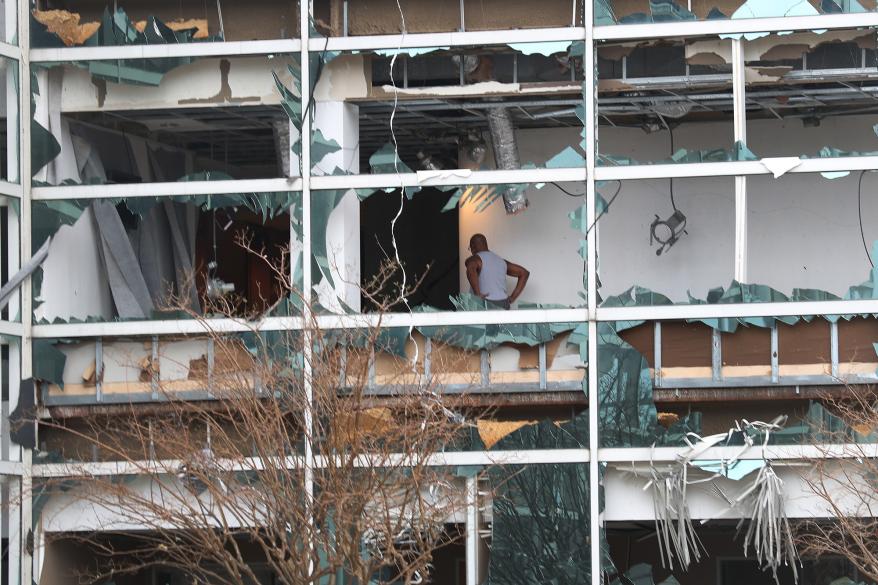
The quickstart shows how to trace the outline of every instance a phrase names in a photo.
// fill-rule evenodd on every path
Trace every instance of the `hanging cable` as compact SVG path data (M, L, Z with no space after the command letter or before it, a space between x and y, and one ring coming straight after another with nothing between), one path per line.
M573 193L565 189L559 184L555 182L549 183L554 186L568 196L577 198L585 196L586 194L585 192L581 193Z
M672 129L665 119L660 113L656 112L656 114L669 133L670 143L670 153L672 157L675 153L675 145L674 134ZM669 186L670 200L672 207L675 212L678 210L675 202L674 183L674 177L669 177Z
M608 213L612 204L616 199L620 193L622 188L622 180L615 180L618 184L615 192L607 202L604 208L601 213L597 215L595 219L585 232L586 237L590 232L596 225L599 220L607 213Z
M875 172L868 170L862 170L859 176L857 191L857 205L859 228L862 242L866 256L870 264L874 268L874 262L872 258L866 241L864 229L862 210L862 184L864 176L867 172Z

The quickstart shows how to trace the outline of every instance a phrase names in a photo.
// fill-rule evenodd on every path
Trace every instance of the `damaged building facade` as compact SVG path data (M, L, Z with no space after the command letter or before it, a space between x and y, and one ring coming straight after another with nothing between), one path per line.
M878 429L847 426L826 404L878 382L878 8L874 0L546 0L357 0L183 2L71 0L59 11L53 2L0 1L0 59L5 137L0 143L0 242L2 291L2 584L56 583L78 560L53 543L55 535L106 531L108 540L142 528L78 503L77 486L46 496L38 488L77 458L77 472L125 476L106 453L73 454L56 429L93 415L128 416L171 400L209 401L220 362L204 322L231 333L381 328L382 342L367 350L368 387L377 394L415 379L448 396L467 395L474 443L445 453L438 465L458 467L468 494L461 514L448 519L462 539L436 558L424 582L462 585L528 583L826 584L866 581L845 558L799 554L787 527L802 519L831 523L839 513L813 492L809 469L837 469L878 443ZM475 233L485 234L491 250L531 271L524 293L506 312L471 294L464 263ZM152 566L114 583L186 583L184 575ZM759 549L749 528L768 507L779 544ZM489 469L499 461L518 470L517 481L496 482L463 469ZM221 318L206 309L216 300L229 300ZM276 285L277 269L287 275L295 294ZM256 259L241 246L240 233L264 257ZM283 582L265 568L259 585ZM851 502L845 513L865 514L862 502Z

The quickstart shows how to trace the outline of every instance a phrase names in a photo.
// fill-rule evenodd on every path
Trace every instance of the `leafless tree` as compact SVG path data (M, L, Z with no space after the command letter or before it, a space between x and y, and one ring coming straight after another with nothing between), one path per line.
M878 582L878 461L874 447L878 440L878 397L874 388L862 385L849 385L843 395L823 398L830 415L825 417L823 428L813 436L819 445L834 445L831 451L827 449L824 457L815 460L803 475L807 485L829 512L830 520L807 520L799 525L798 539L803 555L817 558L831 556L844 558L854 566L865 581Z
M431 381L405 357L397 358L396 375L382 381L383 396L377 398L369 382L375 354L384 350L386 331L374 325L351 330L321 330L313 317L296 331L260 331L256 314L240 320L246 331L228 334L184 304L178 306L200 322L214 347L209 370L206 357L188 365L210 390L211 400L183 401L175 389L160 386L161 406L131 405L113 416L88 416L75 424L60 420L43 421L40 432L55 435L65 447L59 477L37 483L39 494L88 504L100 531L65 532L57 538L94 556L76 569L80 583L102 583L152 567L172 568L188 576L191 582L234 585L259 583L253 561L267 565L280 584L335 584L341 575L355 583L426 583L434 551L460 536L445 526L463 500L462 485L449 468L430 465L430 459L469 431L468 424ZM282 300L298 297L285 260L257 248L244 234L239 243L274 267ZM240 316L240 300L222 297L207 300L204 315ZM101 475L80 461L90 461L96 452L99 460L114 463L111 472ZM387 266L369 287L381 291L391 279L393 267ZM156 379L157 363L148 362L141 379ZM260 305L274 311L280 302L265 302ZM395 301L371 296L373 304Z

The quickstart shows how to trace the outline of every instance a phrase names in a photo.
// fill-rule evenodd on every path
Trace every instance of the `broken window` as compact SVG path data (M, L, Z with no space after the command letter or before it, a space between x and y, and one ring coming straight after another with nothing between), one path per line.
M19 72L18 61L6 58L0 58L0 188L4 182L11 183L19 183L20 166L19 157ZM2 12L2 5L0 5L0 12Z
M595 25L601 26L620 24L638 24L702 20L762 18L793 16L811 16L820 14L859 13L875 10L875 0L824 0L820 2L813 2L798 0L608 0L594 0Z
M806 31L783 35L772 34L749 40L744 43L747 113L747 144L760 157L785 157L791 159L787 166L795 164L794 158L829 158L878 154L878 139L873 128L878 120L875 115L873 95L878 89L874 81L877 64L875 36L867 30L840 30L818 32Z
M299 33L298 2L275 0L255 0L244 5L236 2L162 4L143 0L130 0L110 5L90 0L75 0L64 4L61 10L53 2L37 1L31 13L31 46L42 48L84 46L93 47L233 41L295 38Z
M511 308L561 307L580 306L584 301L583 273L585 228L583 192L571 191L582 186L561 183L541 185L511 184L452 187L410 187L400 190L360 190L314 191L312 195L312 239L314 292L322 309L338 313L349 312L455 310L499 310L505 308L504 301L514 294L520 276L524 286ZM491 289L480 291L489 301L475 297L467 275L466 261L473 255L470 239L479 234L485 236L487 248L507 263L504 269L498 261L496 280L481 282ZM518 213L509 215L511 205L518 205Z
M692 51L698 44L697 38L684 41L646 41L622 43L606 43L598 46L598 113L599 135L597 164L604 166L622 166L642 164L717 162L749 159L749 153L743 145L735 144L733 127L731 75L731 66L710 53ZM714 41L721 50L731 50L731 41Z
M488 585L510 585L515 583L544 581L565 585L589 582L592 569L590 559L588 466L579 464L532 465L498 466L488 471L489 483L486 488L494 493L489 504L480 515L481 555L487 558L479 558L479 574L485 574Z
M0 196L0 286L0 320L16 322L21 322L20 287L24 277L32 273L43 262L45 257L44 250L38 252L23 268L20 263L19 235L20 225L19 221L20 205L17 198Z
M501 0L449 2L424 2L417 0L387 1L365 3L348 0L315 0L313 8L314 26L320 34L336 37L349 36L398 34L402 31L412 33L467 31L582 26L583 0L550 0L541 5L539 12L523 7L519 8Z
M874 188L876 177L872 172L859 171L855 172L813 174L789 173L777 178L767 175L748 177L748 248L747 269L750 282L765 285L776 291L770 300L815 300L873 298L878 295L873 268L876 252L874 242L878 241L878 203L867 195Z
M34 204L35 247L52 235L47 258L41 268L41 277L34 291L36 321L189 318L197 315L252 316L264 313L289 314L299 302L297 291L301 286L300 246L290 251L290 229L301 231L299 194L291 193L225 194L156 199L148 197L83 201L47 201Z
M717 302L711 296L713 287L728 285L734 278L734 179L730 177L688 178L610 181L597 188L600 195L597 226L598 246L599 293L604 306L647 305L674 303Z
M86 61L46 67L38 64L32 67L32 91L35 103L32 145L32 165L35 183L48 185L163 182L287 177L298 174L298 132L290 123L287 111L296 98L292 92L297 81L298 59L285 54L266 57L136 59L108 61ZM164 107L173 101L175 108Z
M391 49L354 53L312 52L313 103L309 105L313 116L312 154L313 172L319 175L371 173L394 174L421 171L433 173L455 169L475 170L584 167L582 69L583 46L581 42L553 41L492 46Z

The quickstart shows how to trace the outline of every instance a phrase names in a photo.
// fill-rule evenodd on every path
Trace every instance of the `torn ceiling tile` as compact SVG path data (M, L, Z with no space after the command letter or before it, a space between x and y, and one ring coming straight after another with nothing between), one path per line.
M802 160L798 157L775 157L773 158L764 158L760 159L761 164L772 173L774 178L779 178L791 170L800 165Z

